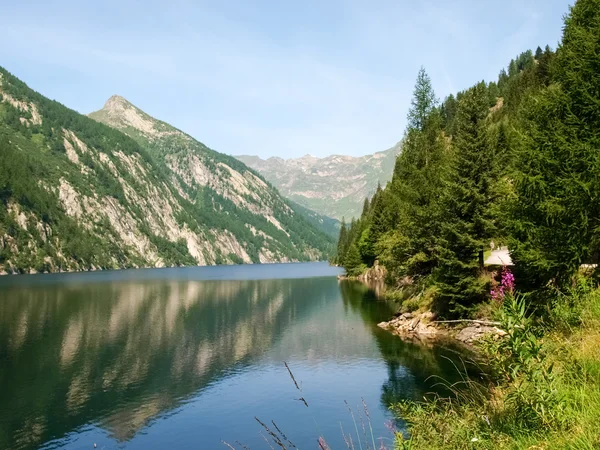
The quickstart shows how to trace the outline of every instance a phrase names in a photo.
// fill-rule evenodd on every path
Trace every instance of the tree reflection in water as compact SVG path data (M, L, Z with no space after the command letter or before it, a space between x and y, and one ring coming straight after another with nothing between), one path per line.
M90 424L106 431L114 445L141 448L140 435L156 429L157 418L164 418L194 400L200 404L197 417L184 425L176 416L170 424L179 428L183 446L191 445L198 436L197 420L203 420L203 437L210 441L203 448L213 448L219 437L207 434L227 433L227 426L212 418L218 414L236 421L246 445L260 447L250 438L256 434L255 424L239 425L259 412L269 415L287 400L294 403L278 421L301 442L311 442L313 431L308 421L305 430L293 429L299 420L308 419L293 398L282 361L290 360L311 394L322 429L331 426L330 436L338 432L345 409L343 400L359 399L369 391L368 402L377 401L377 387L370 389L369 380L385 378L380 399L384 408L402 398L417 399L434 388L430 376L456 373L445 356L451 354L447 346L427 346L406 342L377 327L377 323L392 316L396 306L377 299L372 291L357 283L336 281L335 277L246 281L205 281L182 279L114 279L110 273L92 275L87 282L65 282L79 277L59 276L34 280L59 280L51 283L0 284L0 448L37 448L44 444L69 446L69 435L76 436ZM226 383L228 379L237 377L254 386L255 392ZM227 387L212 404L206 393L222 385ZM157 431L153 438L170 439L169 432ZM384 411L372 411L383 423ZM208 404L220 411L205 409Z
M355 281L344 280L339 283L345 305L359 311L364 320L372 325L373 333L382 356L386 362L388 373L388 380L382 385L381 404L387 408L402 400L420 400L425 396L432 395L449 396L453 393L447 388L450 384L460 389L465 374L475 379L482 379L482 368L477 362L477 356L459 343L448 340L430 340L404 339L378 327L377 323L388 319L399 309L397 304L377 296L373 289Z

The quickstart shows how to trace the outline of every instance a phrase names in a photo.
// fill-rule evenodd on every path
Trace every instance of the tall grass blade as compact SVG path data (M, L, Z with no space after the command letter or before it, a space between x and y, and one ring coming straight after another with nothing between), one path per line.
M351 415L355 427L357 438L357 442L358 440L360 450L362 450L362 446L358 429L356 421L352 410L346 400L344 400L344 402L348 408L349 411Z
M371 436L372 440L373 448L375 450L376 448L372 426L369 413L367 407L366 402L363 400L365 399L361 397L361 398L365 412L368 422Z

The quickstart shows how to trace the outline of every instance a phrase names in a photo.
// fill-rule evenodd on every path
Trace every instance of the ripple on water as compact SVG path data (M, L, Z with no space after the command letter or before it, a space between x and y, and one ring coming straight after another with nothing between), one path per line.
M0 378L3 390L0 400L0 448L92 448L94 441L101 448L220 448L220 440L239 441L254 449L266 448L255 415L268 425L273 421L299 446L312 447L322 434L332 448L345 448L339 424L348 432L354 427L347 403L358 421L365 416L362 398L367 405L375 436L392 437L384 423L392 418L387 405L401 398L418 398L431 388L430 375L452 376L444 349L418 347L379 330L374 324L391 315L395 306L375 299L363 285L338 281L335 276L321 277L329 268L323 264L305 265L116 272L27 278L30 282L0 280ZM301 391L292 380L283 362L287 361Z

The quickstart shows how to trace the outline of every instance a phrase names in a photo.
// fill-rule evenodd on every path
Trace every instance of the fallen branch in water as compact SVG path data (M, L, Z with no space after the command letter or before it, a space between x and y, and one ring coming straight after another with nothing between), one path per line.
M497 326L502 324L500 322L486 321L481 320L463 319L458 319L456 320L447 320L431 321L431 323L462 323L460 322L477 323L483 325L490 325Z

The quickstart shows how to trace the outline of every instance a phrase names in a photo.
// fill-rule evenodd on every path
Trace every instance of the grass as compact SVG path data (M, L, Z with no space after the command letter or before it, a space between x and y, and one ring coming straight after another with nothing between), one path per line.
M411 285L388 290L385 294L385 299L399 303L399 312L411 312L420 311L424 312L430 310L434 299L438 292L438 288L435 286L428 286L424 288L421 288L416 285Z
M505 328L509 333L508 338L500 342L491 342L481 347L496 375L495 382L486 386L466 380L474 385L456 399L438 399L422 403L403 403L395 406L395 411L409 423L409 436L397 435L396 449L535 449L539 450L564 449L583 450L600 449L600 289L591 288L589 280L581 279L568 293L558 295L544 322L527 315L525 306L528 300L520 297L507 298L500 314Z

